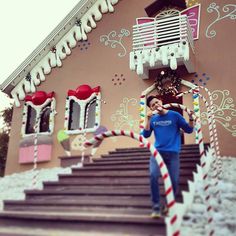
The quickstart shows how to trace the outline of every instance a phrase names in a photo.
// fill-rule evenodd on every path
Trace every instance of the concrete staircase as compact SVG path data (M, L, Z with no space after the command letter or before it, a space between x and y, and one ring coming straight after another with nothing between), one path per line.
M59 175L59 181L55 182L44 182L44 186L43 190L27 190L25 200L10 200L4 201L4 211L0 213L0 235L31 235L30 232L34 235L60 235L59 232L69 235L155 235L165 235L166 231L164 219L153 219L150 217L151 209L148 170L148 165L150 153L146 148L122 148L111 152L107 155L102 155L100 159L95 159L93 163L85 163L83 168L73 168L71 174L63 174ZM187 180L192 180L192 173L196 168L196 164L200 162L198 146L194 145L183 145L180 157L181 163L180 191L188 189ZM182 202L182 196L180 192L176 201ZM161 188L163 193L163 181L160 179ZM20 229L17 234L15 229Z

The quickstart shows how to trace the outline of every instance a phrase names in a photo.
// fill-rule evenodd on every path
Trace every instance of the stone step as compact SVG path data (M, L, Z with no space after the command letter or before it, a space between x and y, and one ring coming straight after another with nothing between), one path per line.
M105 161L103 162L112 161L130 161L149 160L150 158L150 156L142 156L144 155L136 156L113 156L109 155L105 156L105 155L101 157L103 158L95 158L94 157L93 162L98 162ZM187 162L198 162L200 161L200 157L198 155L192 156L194 155L189 155L191 156L188 156L180 158L180 163Z
M82 177L91 176L91 177L100 176L141 176L148 177L149 175L149 171L148 169L144 170L143 169L139 170L125 170L127 169L121 170L101 170L96 172L92 170L86 170L86 168L82 169L84 170L78 169L73 169L72 174L74 174L78 175ZM192 169L181 169L181 176L190 175L192 175Z
M84 177L76 176L76 174L72 175L59 175L59 182L62 183L67 183L69 184L76 183L80 185L128 185L132 185L149 184L149 179L147 176L146 178L142 177L129 177L125 176L117 177L103 177L105 176L97 177ZM193 176L189 176L187 179L185 175L184 177L180 177L179 182L180 184L184 184L187 183L187 180L191 180ZM158 181L163 184L163 182L162 178Z
M137 152L141 151L140 152L144 151L148 151L149 150L145 147L133 147L131 148L116 148L115 151L118 152L124 152L122 151L126 152L129 151L127 152L139 151ZM184 150L198 149L199 148L198 144L183 144L185 145L181 145L181 151ZM204 145L205 149L209 146L209 143L205 143Z
M103 185L83 186L79 185L75 183L76 184L65 184L57 182L47 182L45 183L44 184L44 191L61 191L65 192L70 191L81 191L82 193L87 191L88 194L92 194L92 193L96 194L100 194L105 193L112 194L112 193L120 195L124 193L130 193L136 192L142 194L146 192L149 192L150 186L146 184L147 185L114 185L116 186L108 185ZM183 184L185 185L180 185L180 190L187 190L188 188L187 184ZM160 187L160 191L163 192L164 188L162 184Z
M150 156L151 154L149 150L139 150L141 151L135 150L131 152L127 150L128 151L118 151L120 152L114 151L109 151L107 155L117 156L128 155L133 156L137 155L141 155ZM199 156L199 148L195 148L193 149L187 149L181 150L180 155L181 156L185 155L198 154Z
M156 231L159 235L166 235L164 219L163 218L155 219L150 218L150 216L145 214L143 215L116 214L90 213L82 212L78 213L70 212L28 212L10 211L5 212L0 212L0 226L11 226L14 224L15 228L20 226L22 228L30 226L35 228L40 229L69 230L77 232L77 233L82 232L95 231L98 233L112 233L133 234L137 233L141 235L156 235Z
M79 167L72 167L72 171L73 173L79 171L89 171L87 170L94 171L92 170L99 171L103 171L112 170L116 171L123 170L148 170L149 166L149 163L146 161L142 161L138 164L134 164L133 162L124 164L120 163L115 165L112 165L112 163L107 163L107 165L99 165L101 164L96 162L97 165L93 164L95 163L90 163L84 164L84 166L83 168ZM196 163L181 163L180 170L189 169L194 171L196 168Z
M5 226L1 227L0 228L0 236L66 236L112 236L124 236L124 234L122 233L118 233L110 232L106 233L106 232L99 233L96 229L93 231L87 231L76 230L66 229L68 230L62 229L57 230L53 229L45 229L37 227L29 227L31 226L19 227L10 226L4 227ZM131 233L125 235L130 236L142 236L144 235L136 233L134 234L129 234ZM155 235L159 236L156 234L155 234Z
M96 167L110 165L116 166L120 164L125 166L131 164L136 165L134 166L141 164L147 164L149 163L149 159L148 158L145 160L121 160L115 161L117 160L111 161L98 161L90 163L84 163L84 167L85 167L98 166ZM189 168L189 166L195 166L196 164L196 162L191 161L189 162L184 162L180 161L181 167L185 167ZM199 159L197 163L199 163L200 161Z

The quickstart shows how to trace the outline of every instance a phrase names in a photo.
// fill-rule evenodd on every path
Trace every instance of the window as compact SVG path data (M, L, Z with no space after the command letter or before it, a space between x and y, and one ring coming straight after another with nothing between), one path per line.
M70 134L76 134L86 132L95 132L95 130L99 127L100 123L100 93L97 94L93 93L90 97L85 100L81 100L74 96L70 96L67 98L66 109L65 128Z
M23 137L26 136L33 134L37 131L35 129L36 127L37 117L40 116L38 120L38 125L39 133L44 134L51 134L53 130L54 126L54 112L51 112L55 110L55 98L48 100L44 103L40 105L36 105L31 102L32 101L27 101L25 104L23 112L23 119L22 128L21 132Z
M27 108L27 120L25 130L25 134L29 134L34 133L35 124L36 120L36 110L32 107L29 105Z

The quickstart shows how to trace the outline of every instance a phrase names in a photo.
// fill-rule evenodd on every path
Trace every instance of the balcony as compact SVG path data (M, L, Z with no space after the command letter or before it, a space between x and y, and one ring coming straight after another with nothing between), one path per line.
M158 18L141 18L137 19L137 24L133 26L133 49L130 53L130 69L137 72L140 77L144 79L148 79L149 70L169 67L173 70L177 69L178 65L184 65L189 73L194 73L194 48L192 30L189 24L187 15L176 15L178 16L173 16Z

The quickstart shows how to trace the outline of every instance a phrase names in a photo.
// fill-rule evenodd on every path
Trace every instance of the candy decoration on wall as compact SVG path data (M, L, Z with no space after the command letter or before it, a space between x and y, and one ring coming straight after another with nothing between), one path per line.
M219 9L221 8L214 2L213 2L208 6L207 11L209 13L214 13L214 16L216 16L216 18L213 22L209 24L206 30L205 35L207 38L211 38L215 37L217 33L216 32L214 29L211 29L212 26L222 20L225 19L235 20L236 18L235 11L236 13L236 4L227 4L223 6L221 12ZM228 28L226 29L232 29L230 28L226 27ZM228 31L229 34L231 32L229 31ZM224 33L225 34L227 34L227 32ZM224 37L226 35L222 36ZM221 14L222 12L222 16ZM225 14L226 13L228 14Z
M123 74L119 74L121 75L119 77L118 74L115 74L114 78L112 78L113 85L116 85L114 86L118 85L122 85L122 83L124 83L126 79L125 78Z
M191 81L193 83L197 86L199 85L200 86L206 86L208 81L211 79L204 71L201 75L201 73L196 73L195 72L194 77Z
M83 134L80 134L76 136L73 140L71 144L71 146L72 150L83 151L84 149L83 144L86 140L86 139Z
M78 48L81 50L79 51L84 51L88 49L91 44L88 40L84 41L78 43Z
M79 99L82 100L84 100L90 97L93 93L97 93L100 92L100 86L96 87L92 89L89 85L85 84L80 86L74 91L75 90L69 90L68 92L68 96L74 96Z
M59 130L57 134L57 139L58 141L62 146L67 156L71 156L70 145L70 140L69 135L64 131L66 130Z
M119 34L115 31L114 30L109 33L107 34L109 35L101 35L100 38L100 42L105 44L105 46L108 46L110 43L111 48L116 48L118 44L123 50L123 52L118 53L119 58L120 57L124 57L126 54L126 49L122 42L123 37L128 37L130 34L129 30L125 29L121 29Z
M47 94L46 92L42 91L39 91L35 92L32 96L28 95L25 97L25 101L27 102L30 101L35 105L41 105L48 99L50 99L54 97L54 92L49 93Z

